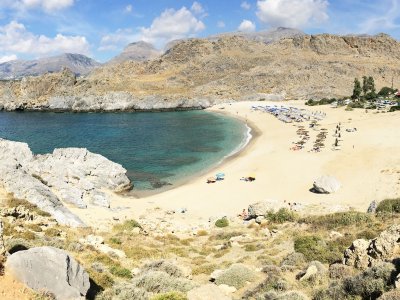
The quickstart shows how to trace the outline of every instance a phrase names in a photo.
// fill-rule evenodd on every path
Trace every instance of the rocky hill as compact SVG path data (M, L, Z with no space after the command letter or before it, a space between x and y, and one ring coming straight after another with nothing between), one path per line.
M112 64L119 63L130 60L137 61L145 61L153 59L160 56L163 52L156 50L152 44L141 41L139 42L132 43L125 47L122 53L112 59L108 63Z
M66 53L61 55L47 58L43 58L35 60L16 60L0 64L0 79L10 79L21 78L25 76L35 76L47 73L60 72L63 67L67 67L73 72L78 75L83 75L88 73L95 68L100 66L101 64L86 56L79 54Z
M160 57L149 61L139 62L131 60L98 68L82 79L72 79L66 72L59 74L49 74L35 78L26 78L19 82L9 81L0 84L0 105L6 109L44 109L103 110L148 109L166 109L195 107L202 108L217 102L252 99L300 99L348 96L352 91L354 77L373 76L377 87L390 86L393 78L395 86L400 86L400 43L387 35L367 36L307 35L296 34L267 43L238 36L224 36L214 39L191 39L179 42Z

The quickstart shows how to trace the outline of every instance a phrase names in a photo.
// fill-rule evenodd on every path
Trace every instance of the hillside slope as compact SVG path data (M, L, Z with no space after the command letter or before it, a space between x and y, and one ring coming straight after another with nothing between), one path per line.
M274 42L268 43L250 40L239 36L224 36L215 40L203 39L191 39L177 43L162 56L153 60L141 62L127 61L117 64L106 65L94 70L85 78L79 79L71 85L71 80L66 80L68 87L62 84L64 75L50 74L34 78L27 78L20 82L3 82L0 87L0 105L7 109L20 108L47 108L88 110L158 109L180 107L204 107L220 101L275 97L277 99L301 99L346 96L351 95L354 78L366 75L374 77L377 87L390 86L393 78L395 87L400 85L400 43L385 34L374 36L340 36L324 34L322 35L297 35L280 39ZM27 90L36 91L27 95Z

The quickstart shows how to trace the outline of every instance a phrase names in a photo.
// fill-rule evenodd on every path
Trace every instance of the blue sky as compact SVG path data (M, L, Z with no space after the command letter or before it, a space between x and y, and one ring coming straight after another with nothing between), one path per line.
M153 43L156 47L161 48L168 42L175 39L189 37L201 37L222 32L239 31L257 31L282 26L301 29L307 33L370 34L385 32L400 40L400 0L240 0L183 0L179 1L165 0L152 1L148 0L0 0L0 62L16 59L30 59L68 52L86 54L102 62L106 61L121 51L128 43L141 40Z

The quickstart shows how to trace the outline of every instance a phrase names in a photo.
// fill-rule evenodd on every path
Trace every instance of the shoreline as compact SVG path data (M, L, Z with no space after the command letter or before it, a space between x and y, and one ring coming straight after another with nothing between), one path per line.
M239 156L251 146L262 133L257 127L256 125L243 118L227 113L220 111L212 110L216 105L204 110L206 111L227 116L238 120L244 124L247 128L246 139L242 140L245 141L242 143L229 154L223 157L219 162L199 171L184 179L177 180L174 184L163 187L158 189L152 190L132 190L121 195L128 197L133 197L136 199L144 199L152 196L161 194L171 190L173 190L190 183L191 182L207 174L213 172L217 172L218 168L223 168L223 166L233 160Z

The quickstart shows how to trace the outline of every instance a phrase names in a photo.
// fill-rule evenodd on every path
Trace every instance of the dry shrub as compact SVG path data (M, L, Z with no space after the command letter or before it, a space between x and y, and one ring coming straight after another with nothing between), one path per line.
M231 286L233 286L238 289L242 288L246 283L255 280L256 277L255 272L246 266L242 264L234 264L227 269L222 272L216 279L215 281L217 285L224 284Z

